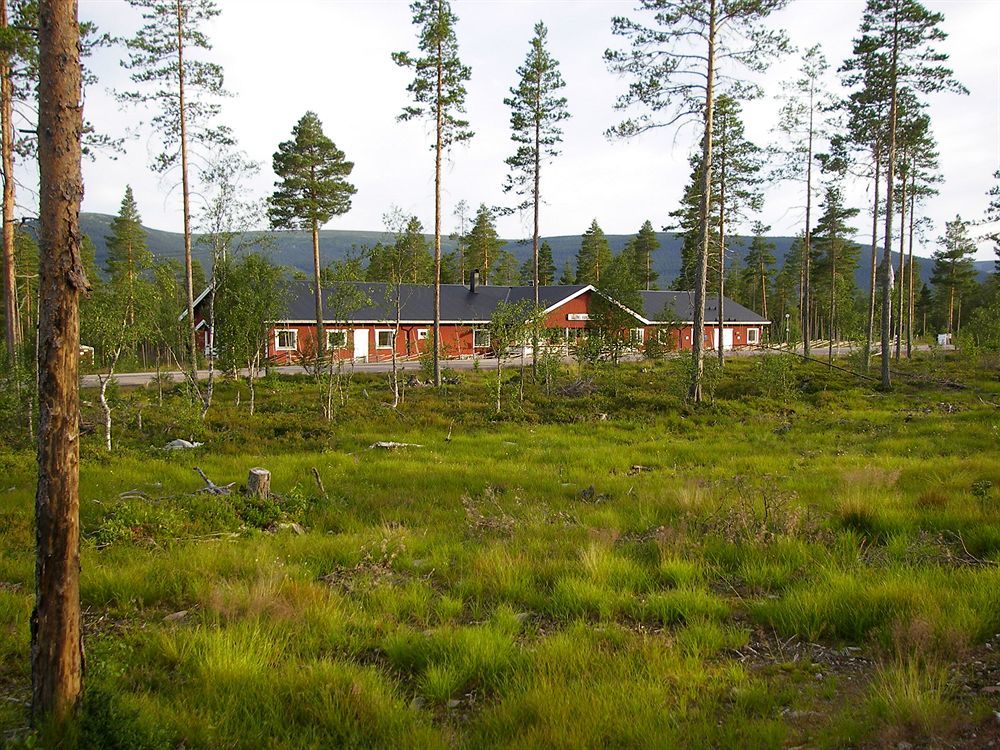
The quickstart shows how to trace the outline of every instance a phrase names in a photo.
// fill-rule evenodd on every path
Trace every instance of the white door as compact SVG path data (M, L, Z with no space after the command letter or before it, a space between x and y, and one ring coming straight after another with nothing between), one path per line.
M729 350L733 348L733 341L734 341L732 328L723 327L723 331L722 342L724 350Z
M369 350L369 333L368 329L355 329L353 333L354 337L354 358L367 361Z

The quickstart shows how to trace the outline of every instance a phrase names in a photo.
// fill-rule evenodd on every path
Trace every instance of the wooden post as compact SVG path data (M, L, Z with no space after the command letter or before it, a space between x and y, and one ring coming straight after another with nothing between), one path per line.
M35 723L50 720L62 725L71 718L82 692L83 652L79 590L79 407L78 384L79 338L78 296L89 286L82 266L79 213L83 192L81 169L82 112L79 31L76 0L43 0L39 4L38 154L40 185L40 312L38 342L38 385L40 409L37 458L38 476L35 507L36 521L36 598L31 623L32 713Z
M247 490L248 494L256 496L262 499L268 498L270 494L270 482L271 476L269 471L263 468L255 467L249 471L247 483Z

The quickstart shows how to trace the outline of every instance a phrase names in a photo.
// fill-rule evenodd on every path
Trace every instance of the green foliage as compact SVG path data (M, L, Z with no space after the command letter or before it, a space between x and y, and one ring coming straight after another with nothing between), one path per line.
M354 163L346 160L345 155L323 131L322 123L314 112L306 112L293 128L291 140L280 143L273 157L273 169L279 180L269 202L268 215L273 227L289 229L316 229L337 215L347 213L351 206L351 197L357 190L347 179L353 171Z
M946 331L953 332L956 327L956 306L964 295L968 295L975 282L976 274L973 262L976 246L969 234L969 225L958 215L954 221L946 222L945 233L938 241L940 248L933 253L934 264L931 277L931 283L934 287L937 304L942 313Z
M119 93L118 99L131 105L152 106L153 112L148 123L161 142L163 150L154 157L153 168L163 173L179 164L181 153L181 101L178 94L181 78L179 58L183 52L186 134L188 141L209 149L232 144L230 129L213 123L220 111L218 98L225 95L222 66L198 57L212 47L202 28L221 13L213 0L183 0L179 3L166 0L128 0L131 6L140 10L144 24L126 43L128 55L122 62L136 88ZM178 35L179 25L184 31Z
M392 59L397 65L414 70L414 78L407 88L413 99L413 105L405 107L399 119L404 121L416 118L426 118L440 121L439 141L432 148L448 148L454 143L471 139L474 133L468 129L469 123L460 117L465 112L466 82L470 78L471 69L460 62L455 28L458 20L447 0L414 0L411 4L412 22L418 31L418 49L423 56L418 57L406 52L392 52ZM441 77L439 87L438 76L439 69Z
M497 255L491 271L489 275L490 283L494 285L503 286L514 286L519 284L521 279L521 273L515 256L509 250L501 249Z
M596 333L602 342L607 356L616 363L629 348L637 345L632 336L633 329L644 326L631 311L639 310L642 306L634 271L633 259L628 253L622 252L609 263L601 280L597 286L599 293L592 298L588 329Z
M792 356L778 353L773 354L767 353L754 358L753 367L753 378L761 393L766 397L787 402L796 385L796 379L794 374Z
M576 258L576 273L575 284L598 284L601 279L602 270L606 271L611 264L612 254L608 240L595 219L581 238L581 245Z
M252 374L267 355L267 337L273 323L284 312L287 289L283 271L261 256L251 253L236 261L229 261L217 272L218 284L215 292L216 324L214 335L219 360L223 367L234 371L240 368L249 368Z
M537 212L539 199L535 182L540 179L541 163L558 155L558 145L562 139L562 129L558 124L570 116L566 106L567 100L556 93L565 86L557 61L552 57L547 48L548 30L540 20L535 26L530 48L524 63L517 70L519 84L510 89L510 97L504 98L504 104L510 108L511 139L517 146L515 153L504 161L511 170L504 185L504 193L513 191L522 196L528 196L518 208L522 210L530 207ZM539 274L541 278L541 255L539 250Z
M504 244L497 234L493 214L485 204L481 204L477 212L473 226L467 237L466 250L466 266L469 274L478 269L480 273L480 282L485 284L494 283L491 277L492 269L496 266L498 257Z

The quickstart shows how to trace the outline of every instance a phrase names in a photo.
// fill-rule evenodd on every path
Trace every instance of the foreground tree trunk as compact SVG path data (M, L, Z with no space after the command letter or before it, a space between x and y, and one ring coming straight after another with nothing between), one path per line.
M324 319L322 283L319 244L319 226L317 220L313 218L311 226L314 272L315 297L316 335L316 355L317 359L316 376L318 380L321 373L320 363L324 361L326 354L326 339Z
M79 335L78 296L88 286L81 259L79 212L82 198L81 151L82 119L79 31L76 0L41 0L39 7L39 103L38 136L40 189L40 311L38 361L40 414L38 444L38 478L36 496L36 599L31 621L32 709L34 721L51 720L60 725L71 718L82 692L83 653L79 591L79 412L78 383Z
M894 22L890 75L892 83L888 129L889 139L886 168L885 229L882 268L883 272L881 310L881 388L888 390L891 386L890 361L890 330L892 301L890 280L893 209L893 191L895 171L897 140L896 127L898 116L898 73L899 17L897 12Z
M874 150L875 161L874 184L874 197L872 230L868 322L866 333L865 358L865 372L869 369L874 332L875 311L876 303L877 269L877 259L879 207L879 195L881 176L881 165L880 152L877 145Z
M710 0L710 13L707 52L703 149L702 155L703 175L700 211L701 244L696 273L694 324L692 339L692 377L689 397L696 403L703 401L702 384L704 369L704 356L705 306L708 258L711 232L709 221L712 178L712 136L714 113L715 46L717 30L717 0Z
M178 96L179 134L183 215L185 274L185 284L187 311L189 360L190 373L192 381L197 380L197 345L194 312L194 300L190 209L190 190L188 173L187 133L185 87L184 46L184 18L186 11L182 4L182 0L176 0L177 32Z
M443 79L444 73L442 44L440 39L437 44L436 85L436 104L435 108L436 124L435 163L435 223L433 321L433 379L435 388L440 388L441 384L440 357L441 287L441 263L442 259L441 244L441 192L442 180L441 167L443 144ZM442 6L439 2L439 14Z
M5 317L5 337L8 357L13 361L17 348L21 341L21 333L17 294L14 236L14 220L15 186L13 172L13 92L9 56L0 54L0 150L2 154L3 191L2 200L2 211L3 281ZM7 0L0 0L0 29L8 30Z

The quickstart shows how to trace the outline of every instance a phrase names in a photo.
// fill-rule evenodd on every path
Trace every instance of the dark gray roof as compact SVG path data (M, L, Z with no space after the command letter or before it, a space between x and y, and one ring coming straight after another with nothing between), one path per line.
M650 321L674 321L690 323L694 318L694 291L640 291L643 306L642 315ZM747 308L725 297L723 299L724 322L769 325L769 320ZM705 323L718 324L718 296L706 295Z
M468 323L487 322L501 300L509 303L534 300L533 288L529 286L505 286L479 285L473 294L466 285L444 284L441 288L441 321ZM363 293L370 302L355 310L348 318L353 322L386 322L395 319L395 287L384 283L360 282L343 282L351 285ZM433 285L402 284L400 288L401 322L428 323L433 322ZM290 283L286 316L283 321L307 321L315 319L315 307L313 286L309 281L297 280ZM543 308L547 308L589 288L587 284L539 287L539 301ZM335 285L324 286L324 298L327 320L335 318L329 302L336 291Z

